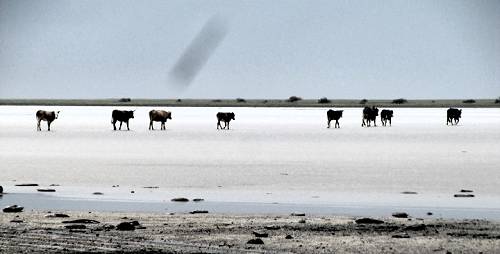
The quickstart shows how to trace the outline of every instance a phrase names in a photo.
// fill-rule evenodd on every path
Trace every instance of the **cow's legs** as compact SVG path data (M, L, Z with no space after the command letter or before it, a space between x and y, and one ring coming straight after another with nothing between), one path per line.
M220 125L220 120L218 120L217 127L218 130L220 126L222 129L221 123Z
M50 130L51 121L47 121L48 129L49 132Z
M335 128L340 128L340 125L338 120L336 120L335 127ZM339 127L337 127L337 126L338 126Z
M228 121L226 122L225 123L226 126L224 127L227 127L228 131L229 129L229 123L231 122Z
M116 131L116 121L114 121L116 120L112 121L112 126L113 124L114 131Z
M161 130L165 130L165 123L163 120L161 123Z
M129 127L129 121L127 120L126 122L128 132L130 130Z
M122 123L124 122L120 121L119 131L120 129L121 131L122 125Z
M389 121L390 126L392 126L392 119L390 118L388 119Z
M37 131L41 131L41 126L40 125L41 119L38 119L37 122Z
M373 121L374 123L374 127L376 127L376 116Z
M327 124L327 128L330 128L330 124L331 120L329 119L328 118Z
M150 122L149 129L150 130L154 130L153 123L152 119Z

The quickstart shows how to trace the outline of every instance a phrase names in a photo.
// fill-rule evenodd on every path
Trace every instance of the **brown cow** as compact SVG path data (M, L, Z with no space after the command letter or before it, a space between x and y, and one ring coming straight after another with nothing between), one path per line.
M165 123L167 120L168 119L172 119L170 111L158 110L151 110L149 113L150 121L149 130L154 130L153 123L154 121L159 122L161 122L161 130L166 130Z
M58 118L59 113L60 111L55 112L53 111L49 111L39 110L36 112L37 124L37 131L41 131L41 127L40 125L41 121L47 121L48 129L49 132L50 130L50 126L53 121Z

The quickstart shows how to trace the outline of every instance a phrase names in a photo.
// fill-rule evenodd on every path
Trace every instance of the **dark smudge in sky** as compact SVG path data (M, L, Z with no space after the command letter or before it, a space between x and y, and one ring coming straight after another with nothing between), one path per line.
M181 89L187 88L189 85L201 70L224 38L227 32L227 27L226 22L216 15L208 20L201 30L185 50L170 72L170 76L175 86Z

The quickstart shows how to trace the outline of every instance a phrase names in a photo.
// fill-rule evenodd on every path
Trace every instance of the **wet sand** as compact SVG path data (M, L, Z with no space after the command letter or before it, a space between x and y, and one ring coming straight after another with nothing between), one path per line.
M262 215L188 214L148 213L68 212L69 218L50 218L45 216L56 213L42 212L25 212L14 214L2 213L0 217L0 249L5 252L30 252L43 253L66 252L146 252L187 253L377 253L498 253L500 249L500 223L481 220L460 220L385 218L381 224L358 224L353 217L322 216ZM129 231L116 230L116 226L121 222L137 221L133 230ZM87 219L99 222L94 224L84 223L62 223L77 219ZM250 239L261 239L264 244L248 244ZM257 238L253 232L260 234Z

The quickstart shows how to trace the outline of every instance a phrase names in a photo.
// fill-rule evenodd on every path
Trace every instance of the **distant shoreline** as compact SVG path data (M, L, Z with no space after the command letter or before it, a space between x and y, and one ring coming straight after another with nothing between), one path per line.
M292 102L287 99L219 99L150 99L119 98L115 99L0 99L0 106L28 106L32 105L49 106L147 106L170 107L292 107L308 107L312 108L319 107L361 107L374 105L380 107L385 107L389 108L393 107L424 108L446 108L450 107L469 108L500 108L500 99L478 99L467 103L467 99L446 99L436 100L428 99L408 100L403 103L396 103L392 100L367 100L363 104L361 100L355 99L334 99L321 103L315 99L303 99Z

